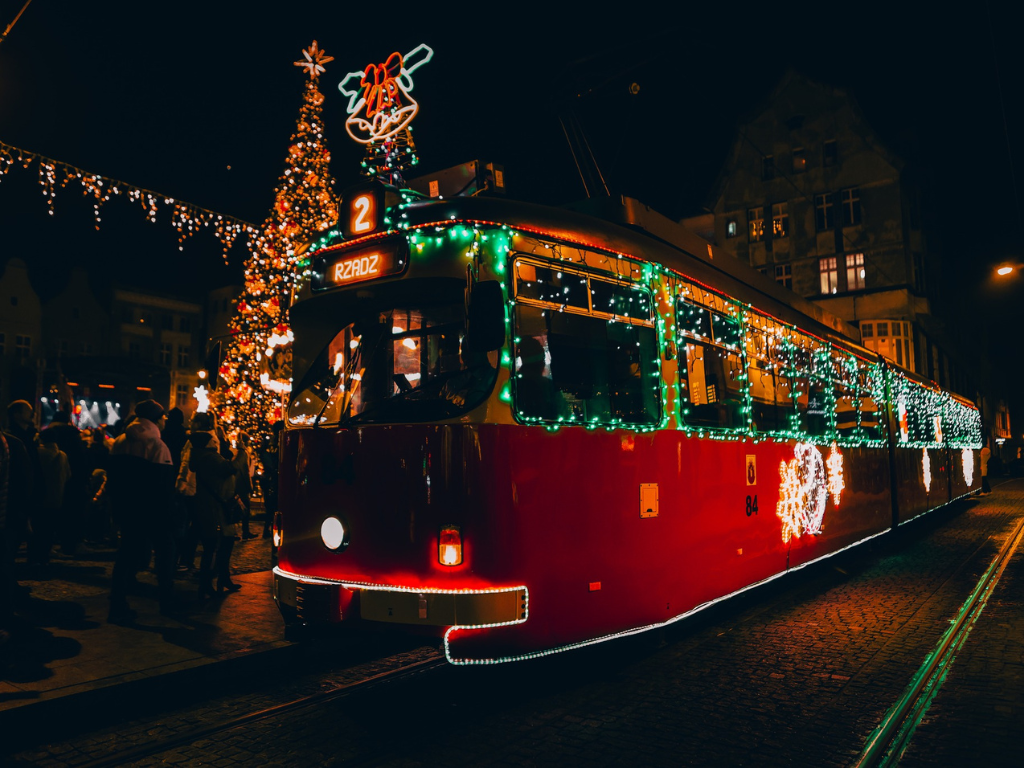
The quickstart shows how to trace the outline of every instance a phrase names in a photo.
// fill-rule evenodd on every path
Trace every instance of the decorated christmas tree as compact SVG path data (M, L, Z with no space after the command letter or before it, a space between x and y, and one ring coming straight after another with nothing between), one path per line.
M231 335L219 370L220 384L212 398L213 408L229 433L243 431L258 439L268 434L272 424L283 417L283 405L291 388L291 331L288 318L291 290L298 271L296 251L317 232L335 225L339 214L333 193L322 116L324 97L316 85L326 63L332 60L313 42L296 64L305 69L308 76L296 129L290 140L283 173L277 185L274 204L258 235L250 243L251 256L244 265L244 287L230 325Z

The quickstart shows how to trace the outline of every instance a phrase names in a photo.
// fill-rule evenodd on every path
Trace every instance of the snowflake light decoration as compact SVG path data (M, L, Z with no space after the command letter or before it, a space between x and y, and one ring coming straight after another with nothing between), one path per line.
M837 443L833 442L829 456L826 463L828 476L828 492L832 496L834 505L838 507L840 503L842 491L845 487L843 472L843 458L842 454L837 447Z
M923 476L926 493L930 492L930 487L932 478L930 468L930 459L927 448L922 448L922 462Z
M963 476L968 487L973 486L974 472L974 457L973 450L969 448L964 448L962 451L962 458Z
M811 444L797 443L794 450L794 459L780 463L780 488L777 515L783 522L782 534L784 543L794 536L799 537L806 533L814 535L821 533L828 491L824 461L819 450Z
M302 51L305 60L296 61L294 64L307 70L307 74L313 79L317 78L321 74L325 72L324 64L334 61L334 57L328 56L323 51L318 48L318 44L315 39L309 48Z

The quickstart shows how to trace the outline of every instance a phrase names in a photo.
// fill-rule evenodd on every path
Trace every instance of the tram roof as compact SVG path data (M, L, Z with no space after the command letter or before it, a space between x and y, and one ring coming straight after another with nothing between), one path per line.
M449 221L469 221L508 225L523 232L608 251L659 264L702 283L734 299L816 335L835 341L870 359L877 359L877 354L860 346L860 332L852 325L782 287L756 270L634 199L623 197L593 199L580 204L599 214L494 198L472 197L446 199L424 199L410 204L404 210L410 225Z

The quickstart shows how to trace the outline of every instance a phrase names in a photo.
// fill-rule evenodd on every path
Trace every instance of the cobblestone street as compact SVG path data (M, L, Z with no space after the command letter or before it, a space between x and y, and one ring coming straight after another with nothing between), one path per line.
M1024 510L1024 484L1014 480L988 499L968 501L902 529L896 536L716 608L669 631L609 643L537 661L486 668L444 668L408 681L235 728L138 761L137 765L343 765L351 763L399 766L461 765L852 765L873 728L901 693ZM1024 607L1018 593L1024 560L1018 552L917 732L904 759L906 765L1000 764L1021 722ZM313 671L262 683L257 676L207 702L100 729L78 739L25 751L13 760L17 765L65 766L91 759L116 743L119 750L161 735L182 732L242 712L258 710L351 679L373 675L399 662L437 654L432 648L396 647L391 640L373 639L363 646L334 638L309 644L306 655L341 663L334 671ZM259 542L243 544L256 553Z

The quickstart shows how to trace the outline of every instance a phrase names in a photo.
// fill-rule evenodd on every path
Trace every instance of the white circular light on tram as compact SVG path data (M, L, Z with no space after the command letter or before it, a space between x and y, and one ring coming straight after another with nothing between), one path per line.
M344 541L345 530L340 520L334 517L328 517L323 522L321 526L321 536L324 543L329 549L335 550L341 547Z

